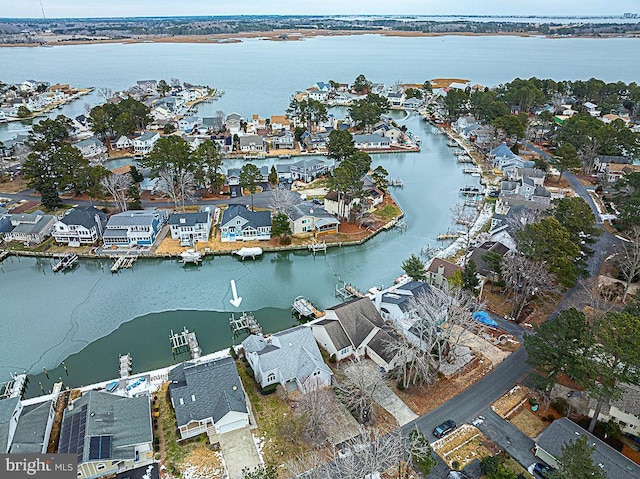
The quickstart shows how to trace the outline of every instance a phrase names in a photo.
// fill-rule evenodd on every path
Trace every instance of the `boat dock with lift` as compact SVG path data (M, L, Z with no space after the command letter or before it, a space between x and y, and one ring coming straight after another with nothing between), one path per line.
M21 398L26 388L27 384L27 377L26 373L24 374L12 374L12 379L8 381L0 383L0 400L8 398Z
M131 357L129 353L119 356L119 374L121 379L127 378L131 375L132 369L132 364Z
M237 320L233 312L229 320L230 326L232 330L234 337L244 332L248 332L249 334L253 334L258 335L262 334L262 328L257 321L253 313L249 313L243 312L241 316Z
M327 247L326 242L320 243L314 241L314 243L312 243L307 246L309 251L311 251L314 255L318 252L324 252L326 255Z
M403 180L399 179L393 179L389 181L389 186L403 188Z
M364 297L365 295L354 287L354 286L343 281L338 283L334 291L335 296L341 298L345 301L357 297Z
M250 257L255 260L259 256L263 254L262 248L258 247L244 247L239 250L234 251L231 253L240 256L243 261L246 257Z
M320 316L321 314L313 305L312 303L303 296L299 296L294 299L292 305L292 309L297 312L301 320L304 318L310 320Z
M173 355L179 354L187 350L190 352L192 359L197 359L201 356L202 352L197 340L195 332L190 332L185 326L182 333L175 333L171 330L170 340L172 352Z
M197 251L193 249L187 249L180 254L180 261L185 265L191 263L197 265L202 262L202 253Z
M118 272L121 269L128 268L132 268L133 264L137 261L138 255L124 255L117 258L111 268L111 272L114 273Z
M77 266L78 255L74 253L66 252L62 256L58 257L58 261L52 265L52 272L58 272L73 268L73 267Z

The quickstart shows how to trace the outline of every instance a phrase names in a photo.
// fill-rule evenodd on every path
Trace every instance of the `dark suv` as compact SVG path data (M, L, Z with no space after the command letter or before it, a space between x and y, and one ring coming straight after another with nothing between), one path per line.
M453 431L456 427L456 423L452 420L448 420L443 423L435 428L433 431L433 435L438 438L441 438Z

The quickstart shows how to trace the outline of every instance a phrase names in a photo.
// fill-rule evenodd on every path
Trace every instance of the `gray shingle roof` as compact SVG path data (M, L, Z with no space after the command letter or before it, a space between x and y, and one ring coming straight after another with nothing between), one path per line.
M42 232L54 217L53 215L41 215L39 220L35 223L27 222L23 222L17 225L12 231L13 234L36 234ZM17 216L35 216L35 214L31 215L12 215L11 219L14 221L18 220Z
M138 137L134 138L134 140L142 141L146 141L149 140L159 134L156 132L146 132L144 133Z
M335 313L352 343L354 347L358 348L374 328L375 326L382 327L384 323L382 318L372 302L369 298L357 298L328 309Z
M294 221L305 216L311 216L315 218L333 218L333 216L325 210L322 206L313 204L312 202L306 201L300 203L296 205L293 205L289 212L289 216Z
M151 226L157 218L158 213L154 210L132 210L112 215L108 221L108 228L114 228L138 225L146 225Z
M45 402L24 406L18 422L10 451L12 453L41 453L44 445L44 438L45 434L52 402L48 401Z
M59 220L66 225L71 225L82 226L88 229L98 226L95 220L95 215L97 215L101 221L101 226L103 229L107 221L107 215L100 210L92 206L86 207L77 207L73 209Z
M557 458L561 457L562 453L562 446L567 443L574 441L581 435L586 435L588 444L596 447L591 456L595 465L601 464L604 471L609 479L628 479L634 477L640 477L640 467L636 464L597 438L566 418L562 418L554 421L539 437L536 443L539 447Z
M95 145L99 147L104 146L101 141L97 139L98 138L92 136L92 137L87 138L72 144L77 148L82 148L88 146Z
M9 423L16 406L19 401L19 398L7 398L0 401L0 453L6 453L8 445Z
M153 441L151 422L150 400L148 396L142 396L134 398L123 397L100 391L89 391L73 403L73 410L65 409L61 434L64 435L64 419L80 413L83 405L87 405L87 415L83 459L82 463L89 461L90 442L91 436L112 436L111 443L111 460L122 460L135 458L135 445L147 443Z
M315 323L318 325L324 326L324 327L332 341L337 350L340 350L353 345L350 339L347 335L344 329L339 321L326 319Z
M373 351L385 361L388 363L395 357L389 345L393 342L393 339L387 332L383 330L379 330L369 342L366 346Z
M197 213L181 213L171 214L169 217L169 225L194 226L197 224L207 224L209 216L207 212L199 212Z
M194 421L203 420L212 417L215 423L231 411L247 413L247 405L234 360L229 357L197 364L185 362L170 371L169 378L171 382L169 387L178 425L182 426Z
M231 205L224 211L221 223L223 227L237 216L239 216L247 220L247 225L255 228L262 227L271 226L271 213L267 211L255 211L257 212L250 211L243 205Z
M280 371L281 377L285 382L295 378L302 382L318 368L332 375L330 368L324 363L311 329L305 326L298 326L275 334L266 340L272 343L257 351L262 371L267 371L275 369ZM246 341L248 349L254 347L258 342L250 337L242 343L244 348Z

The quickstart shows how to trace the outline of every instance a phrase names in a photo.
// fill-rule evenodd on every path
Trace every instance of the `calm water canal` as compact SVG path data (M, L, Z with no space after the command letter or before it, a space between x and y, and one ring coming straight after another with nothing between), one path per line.
M0 267L0 333L4 341L0 354L0 380L12 372L50 370L51 382L65 372L52 370L65 358L70 374L66 382L71 385L84 384L117 375L117 354L132 353L134 369L138 371L172 362L167 336L171 329L180 330L184 326L195 329L206 353L230 345L231 339L227 320L231 297L230 280L235 279L243 301L241 309L254 311L267 332L281 329L293 323L288 310L293 298L301 293L323 308L336 303L332 290L340 278L363 289L382 284L389 285L400 272L400 261L428 244L436 245L435 236L449 227L449 208L459 201L458 188L474 182L462 174L443 137L433 133L430 127L411 115L404 123L423 140L420 154L375 155L373 165L382 164L392 176L404 179L405 189L393 191L405 212L409 227L405 232L389 231L358 247L333 249L324 257L298 252L265 255L256 262L219 257L197 268L181 268L177 263L157 260L140 261L134 269L113 276L101 261L84 261L73 273L52 275L48 260L9 258ZM91 45L45 48L0 48L0 81L15 82L30 78L76 85L123 89L144 78L174 78L212 85L226 92L220 101L200 106L200 114L209 115L218 110L266 116L283 112L292 93L321 80L351 81L361 72L374 81L392 83L397 80L421 82L432 77L458 77L493 86L518 77L534 76L561 79L601 78L607 81L640 81L640 65L628 59L640 57L640 42L636 39L556 39L505 37L475 37L390 38L369 35L337 38L321 37L301 42L271 42L256 40L224 45L185 44ZM93 94L64 108L63 113L76 115L99 99ZM13 136L22 125L0 126L0 140ZM30 394L39 393L37 381L30 386Z

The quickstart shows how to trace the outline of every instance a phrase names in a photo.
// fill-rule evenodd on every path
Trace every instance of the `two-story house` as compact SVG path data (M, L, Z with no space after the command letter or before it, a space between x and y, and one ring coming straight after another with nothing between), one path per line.
M144 155L148 154L152 151L155 144L160 138L159 132L146 132L132 140L133 142L134 153L137 155Z
M294 180L299 180L308 183L319 176L325 174L328 170L328 168L324 161L316 159L305 159L291 164L291 175Z
M56 219L55 215L48 215L39 210L30 214L15 214L11 215L10 219L13 229L9 232L4 234L7 241L18 241L27 244L41 244L45 239L51 235Z
M134 246L151 246L154 242L162 226L166 221L166 212L155 209L148 209L144 210L132 210L112 215L107 222L103 235L104 247L121 247L128 248Z
M307 201L305 201L292 206L289 212L290 226L293 234L310 233L318 235L333 233L337 233L340 222L334 216L329 213L321 206Z
M224 211L221 222L221 241L226 242L257 240L269 240L271 235L271 213L267 211L250 211L243 205L231 205Z
M211 228L212 215L210 207L204 207L200 212L194 213L175 213L170 215L168 222L170 229L172 239L180 241L181 246L192 246L198 242L207 242Z
M54 224L52 235L58 244L65 244L71 247L78 247L84 244L95 244L101 237L107 222L107 215L100 210L92 206L85 207L76 207L69 211Z

